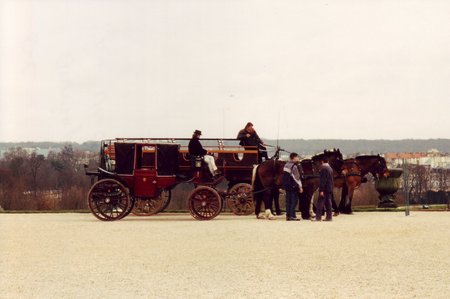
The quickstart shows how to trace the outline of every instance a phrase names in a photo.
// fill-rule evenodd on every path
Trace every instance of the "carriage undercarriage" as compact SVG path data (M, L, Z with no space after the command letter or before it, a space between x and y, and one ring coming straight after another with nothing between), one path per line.
M120 220L131 213L137 216L150 216L163 212L170 202L170 190L163 190L158 198L136 198L130 195L130 191L119 182L113 179L103 179L94 184L89 192L88 199L88 204L89 208L96 218L105 221L109 221ZM196 187L188 196L188 208L190 213L195 219L202 220L211 220L220 214L226 204L235 215L248 215L254 212L254 204L251 185L246 183L240 183L232 187L229 191L219 190L213 187L204 185Z

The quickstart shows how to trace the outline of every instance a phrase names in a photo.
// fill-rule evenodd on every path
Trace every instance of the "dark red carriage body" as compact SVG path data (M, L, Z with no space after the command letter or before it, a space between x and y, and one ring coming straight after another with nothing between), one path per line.
M120 180L130 190L130 194L135 197L141 197L152 198L158 196L161 189L172 189L177 183L179 144L139 142L135 143L125 142L114 142L112 143L103 145L104 150L103 152L101 166L112 172L114 176ZM111 176L106 173L105 176Z

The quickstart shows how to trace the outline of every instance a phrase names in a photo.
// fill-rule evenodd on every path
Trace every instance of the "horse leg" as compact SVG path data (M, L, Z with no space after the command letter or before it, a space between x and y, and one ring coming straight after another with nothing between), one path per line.
M279 193L280 195L278 188L274 188L272 194L272 198L274 202L275 207L275 211L276 215L281 215L281 211L279 201Z
M339 208L336 202L334 195L334 192L332 195L332 209L334 213L333 212L333 216L338 216L339 214Z
M299 210L301 213L301 218L304 219L309 219L311 214L310 212L311 206L311 196L312 198L311 190L311 186L306 184L303 188L303 192L299 194Z
M301 218L306 219L308 219L308 216L306 212L307 208L307 201L306 196L307 191L305 190L303 193L299 194L299 201L298 206L299 210L301 213Z
M347 184L348 183L344 184L342 189L341 200L339 204L339 211L342 213L346 213L346 205L348 193L348 188Z
M270 220L275 219L274 215L271 213L272 201L272 192L273 191L269 190L265 192L264 191L263 195L265 210L265 214L266 218Z
M314 199L313 194L310 194L309 197L309 214L310 218L315 218L316 214L314 212Z
M354 193L355 188L354 186L350 186L348 191L348 204L346 205L346 209L345 209L347 214L353 214L352 207L352 200Z
M255 197L255 215L258 217L261 212L261 207L263 199L263 195L261 194L256 194Z

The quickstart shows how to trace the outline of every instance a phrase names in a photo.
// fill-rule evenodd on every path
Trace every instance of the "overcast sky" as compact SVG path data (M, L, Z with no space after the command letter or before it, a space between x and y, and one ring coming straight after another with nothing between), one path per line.
M0 141L81 141L120 137L189 137L194 129L201 129L206 137L234 137L247 121L252 121L260 135L269 138L362 138L373 139L424 138L450 138L450 1L383 1L379 0L337 1L239 1L227 0L181 1L93 0L40 1L0 0Z

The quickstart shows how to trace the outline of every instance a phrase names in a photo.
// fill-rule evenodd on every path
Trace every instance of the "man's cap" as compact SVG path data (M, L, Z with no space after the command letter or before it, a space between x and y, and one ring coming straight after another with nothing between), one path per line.
M199 130L195 130L194 133L196 135L202 135L202 132Z
M246 125L246 127L252 126L254 125L250 122L249 121Z

